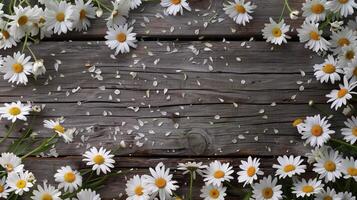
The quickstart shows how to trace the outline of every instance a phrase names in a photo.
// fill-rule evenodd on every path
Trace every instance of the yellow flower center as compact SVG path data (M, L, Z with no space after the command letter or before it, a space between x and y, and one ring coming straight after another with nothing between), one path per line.
M222 178L226 175L225 174L222 170L217 170L214 174L214 177L217 179Z
M120 34L117 34L116 39L118 42L122 43L126 41L126 34L122 33L118 33Z
M330 196L326 196L322 199L325 200L332 200L334 199Z
M21 189L25 188L27 183L25 182L27 181L21 179L16 182L16 187L20 189Z
M324 165L324 168L327 170L325 171L332 172L336 170L336 164L332 161L328 160L330 161L326 161Z
M25 25L28 21L28 17L25 15L24 15L20 17L17 22L19 26L21 26Z
M10 38L10 35L8 31L4 30L3 29L2 34L3 38L6 39Z
M287 173L292 171L296 169L296 167L294 165L290 164L286 165L284 168L284 172L286 172Z
M274 37L280 37L282 34L282 32L280 28L276 27L272 29L272 33Z
M19 63L16 63L12 65L13 70L15 73L19 73L23 72L23 65Z
M338 98L341 98L345 96L348 92L348 90L344 88L341 88L338 92L337 94Z
M250 177L254 176L256 172L256 168L252 166L248 168L247 171L247 175Z
M303 120L299 118L298 118L294 120L292 124L294 126L292 127L297 127L298 125L302 123Z
M322 69L322 71L328 74L334 73L336 69L334 65L330 64L325 64Z
M139 186L138 186L134 189L134 193L138 196L142 196L144 194L143 189L143 187Z
M64 174L64 181L68 183L71 183L75 181L76 179L76 177L74 173L72 172L68 172Z
M83 9L82 9L79 14L80 14L79 18L81 19L79 20L82 20L86 18L86 11Z
M355 128L352 128L352 134L357 137L357 127L353 127Z
M17 107L14 107L10 108L8 112L10 112L8 113L14 116L16 116L20 114L21 112L21 110Z
M65 16L64 12L58 12L56 16L56 20L59 22L63 22L65 20Z
M41 200L53 200L52 195L48 194L50 193L46 193L42 195Z
M5 189L3 185L0 185L0 193L2 193L6 190Z
M311 11L312 13L317 14L322 14L320 13L324 12L325 9L323 5L321 4L314 4L313 6L312 4Z
M357 176L357 168L353 167L349 167L347 170L347 173L351 176Z
M14 169L14 168L12 164L5 164L6 171L8 172L12 172Z
M346 38L340 38L338 41L339 46L348 46L350 43L350 41Z
M166 185L166 180L163 178L159 178L155 180L155 185L159 188L164 188Z
M61 133L62 135L65 131L65 129L62 125L58 124L54 126L53 129L54 130L57 132Z
M345 54L345 58L349 60L352 60L355 56L355 55L354 51L347 51Z
M100 165L104 163L105 162L105 158L101 155L97 154L99 155L94 156L93 161L95 164Z
M346 4L349 0L337 0L342 4Z
M268 188L264 188L262 191L262 196L266 199L270 199L273 195L273 191L271 187L266 187Z
M239 4L236 4L235 9L238 13L242 14L246 13L246 11L245 7Z
M313 31L311 32L310 33L310 37L311 39L316 41L319 40L320 40L320 36L319 33L318 33L314 31Z
M304 187L303 185L302 191L305 193L310 193L314 192L314 188L313 187L309 185L305 185Z
M171 0L171 3L175 5L179 5L181 2L181 0Z
M220 193L218 190L219 189L214 188L209 191L209 196L214 199L217 199L219 197Z
M323 131L322 127L319 125L313 125L311 129L311 134L316 137L318 137L322 135Z

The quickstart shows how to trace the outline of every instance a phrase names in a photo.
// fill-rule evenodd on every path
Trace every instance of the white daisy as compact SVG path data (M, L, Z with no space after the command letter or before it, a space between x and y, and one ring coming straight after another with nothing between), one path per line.
M302 8L303 12L302 16L305 17L305 20L315 22L324 21L326 17L326 0L308 0L303 4Z
M279 163L279 165L275 164L272 167L277 169L276 174L280 178L285 178L286 176L291 177L295 175L299 175L304 173L307 166L302 164L303 160L300 156L295 157L295 159L293 155L290 155L288 158L285 154L282 158L280 155L277 159L277 160Z
M314 163L317 160L322 157L325 153L326 152L330 150L331 150L333 149L329 146L325 145L320 147L314 147L316 148L312 149L310 153L306 153L305 156L306 158L307 156L307 162L310 164Z
M340 196L339 196L333 188L331 190L328 186L326 190L322 189L319 193L316 194L315 200L341 200Z
M185 163L179 163L177 169L183 171L183 174L192 173L193 179L196 179L196 171L199 175L203 176L204 170L205 169L207 168L207 165L203 165L202 162L196 163L198 162L187 162Z
M353 144L356 142L357 138L357 117L353 116L351 118L344 122L344 123L347 128L342 128L341 130L341 134L344 135L344 140Z
M31 198L34 200L61 200L60 195L61 197L61 192L53 186L45 183L44 181L43 186L39 185L37 186L37 190L35 190L33 191L33 195Z
M271 23L266 23L264 29L262 30L263 34L263 38L266 39L267 42L272 42L270 43L280 45L283 43L287 43L287 40L285 40L291 38L287 35L285 34L289 31L289 27L291 26L285 24L284 21L285 20L282 20L278 23L277 23L271 18L269 18L270 22Z
M346 27L341 30L337 31L338 32L332 31L332 33L330 43L333 50L334 54L339 54L341 51L342 53L342 47L353 45L355 45L357 40L357 35L356 37L355 32L347 27Z
M340 13L343 17L347 17L348 15L352 15L354 11L354 8L357 8L357 3L356 5L355 0L332 0L327 2L327 8L336 13Z
M356 32L355 33L356 35L357 31L356 33L357 29L357 17L356 17L353 19L349 20L347 24L348 28Z
M128 27L127 23L123 26L118 26L114 25L113 28L109 28L105 37L108 40L105 42L111 49L115 49L115 52L116 56L119 52L122 53L127 53L130 51L130 47L135 48L137 47L136 42L137 42L136 37L136 33L132 33L133 27L128 28Z
M325 178L325 182L329 182L330 181L335 182L336 178L340 178L342 175L341 171L341 167L342 157L340 156L338 151L334 151L332 150L327 152L325 152L318 160L317 158L317 163L314 163L314 166L313 171L314 171L320 175L320 178Z
M336 110L342 106L347 104L347 100L349 100L352 98L352 94L356 94L356 92L351 91L357 86L357 82L351 83L350 84L346 77L344 77L344 81L343 84L339 84L340 89L338 90L333 90L328 94L325 96L329 98L328 103L332 102L331 107L331 108L335 108L335 110Z
M343 68L345 76L347 77L345 78L348 78L350 82L356 82L357 80L357 59L353 59L353 61L349 63L348 62L348 66Z
M238 167L243 171L240 171L236 174L238 174L238 181L239 183L243 183L244 181L244 186L249 183L250 184L252 184L254 180L257 180L258 176L258 175L262 175L265 173L261 171L259 167L260 165L260 159L254 158L253 160L251 156L249 156L247 161L242 160L241 163L242 164Z
M63 33L67 33L67 32L72 30L73 26L73 22L72 17L73 19L74 11L73 6L65 1L61 1L58 3L57 1L53 1L46 6L45 15L46 19L46 25L50 31L51 30L52 30L59 35Z
M142 1L140 0L130 0L130 7L131 9L135 9L139 7L142 3Z
M6 181L9 186L11 190L11 191L15 191L15 194L17 194L21 196L25 192L29 192L30 189L33 185L33 183L31 182L33 174L27 171L23 172L24 171L17 172L19 173L13 172L9 173L9 174Z
M6 183L6 177L2 177L0 180L0 198L2 198L6 199L11 191L11 190L7 184Z
M332 85L333 83L334 85L335 81L340 81L341 78L339 74L344 72L342 66L341 68L337 61L332 55L328 55L327 57L322 64L315 64L313 67L315 72L314 74L317 80L318 80L322 83L331 81Z
M328 45L330 45L328 41L322 37L322 35L323 31L318 29L319 25L318 23L304 21L303 25L298 29L297 30L300 41L301 42L303 43L308 42L305 44L305 48L308 48L316 52L321 51L328 50Z
M97 194L96 191L92 191L91 189L82 189L81 191L77 193L77 199L75 200L101 200L100 194Z
M253 193L252 195L253 199L260 200L278 200L283 198L282 195L282 187L281 185L277 185L277 178L271 179L273 178L269 175L268 177L265 177L257 183L253 184L252 189L253 187Z
M25 105L23 104L19 101L15 102L17 103L13 102L10 104L6 103L5 102L4 107L0 107L0 119L5 118L9 120L13 123L17 120L21 120L26 121L27 119L26 115L29 115L29 113L31 110L31 105Z
M147 186L151 194L152 192L152 197L159 195L159 198L162 200L170 199L173 194L172 190L173 191L174 191L179 187L175 184L178 183L172 179L173 175L168 173L170 173L170 168L166 169L164 164L161 161L155 168L155 169L151 168L149 169L151 174L151 176L147 175L144 175L144 182Z
M227 188L222 186L215 186L211 184L207 184L209 185L205 185L202 187L200 197L204 199L205 200L224 200L226 195L227 195L226 192Z
M340 65L343 67L347 67L348 65L348 64L352 63L353 60L357 58L357 46L353 45L348 45L350 46L346 46L342 47L341 51L338 58L339 58Z
M106 173L111 171L110 167L111 168L115 168L114 167L115 160L113 159L114 155L109 153L111 152L109 151L108 151L102 147L98 150L96 147L92 147L90 150L85 152L83 161L88 163L87 164L87 165L93 165L92 169L94 172L95 170L98 176L102 171L104 174L108 174Z
M353 181L357 181L357 160L354 159L354 157L350 157L350 158L347 157L342 161L341 168L342 171L345 176L344 177L345 179L352 178L355 180Z
M150 194L148 190L148 187L143 176L135 175L134 176L134 177L128 180L126 184L126 188L125 190L128 197L127 200L146 200L150 199Z
M10 32L14 34L15 39L20 39L24 37L27 33L31 33L33 30L31 29L35 29L37 28L33 25L36 21L39 14L37 9L34 9L28 6L24 8L20 5L21 6L14 6L14 14L12 15L7 15L8 19L10 20L9 24L10 28Z
M11 153L3 152L5 153L1 153L0 161L0 165L5 169L7 173L15 172L18 173L22 171L24 166L22 163L21 158L12 153Z
M320 192L323 188L324 185L322 184L320 180L317 180L316 178L314 179L310 179L307 181L304 179L303 179L294 183L292 190L293 189L292 193L296 194L297 197L303 197L307 196L308 197L314 194L316 194Z
M341 200L356 200L356 197L353 196L352 193L348 192L339 192L338 194L341 198Z
M300 134L302 135L302 139L306 139L306 143L308 143L313 147L317 146L321 146L330 139L330 134L332 134L336 132L334 131L329 129L331 125L332 124L329 124L325 116L321 119L320 115L316 115L312 117L308 116L308 118L307 116L304 122L304 127L302 127L302 130Z
M211 184L215 186L221 186L225 180L229 182L233 177L232 175L234 171L232 169L233 167L228 163L223 163L223 164L219 161L215 160L215 161L210 163L205 171L203 176L206 183L207 184Z
M161 4L161 6L166 8L165 13L169 14L170 15L177 15L177 13L183 14L183 10L185 9L189 11L191 11L191 9L187 1L188 0L161 0L160 6Z
M127 22L126 17L128 17L130 8L130 2L126 0L114 0L116 1L112 1L113 9L113 10L110 16L106 19L107 21L106 25L110 28L116 26L122 26Z
M26 85L28 81L27 75L31 74L32 72L32 67L33 63L31 62L30 61L31 57L29 56L25 57L25 55L20 52L15 52L12 57L8 55L8 56L4 58L4 62L2 67L0 68L0 72L4 73L4 80L9 80L10 83L22 84Z
M77 31L82 31L82 30L86 31L90 25L91 24L89 19L94 19L96 14L95 12L96 10L92 3L92 0L90 0L84 3L84 1L82 0L75 0L75 4L73 8L73 13L74 11L73 18L74 19L73 28Z
M1 30L0 35L0 49L2 49L6 50L7 48L11 48L15 46L17 46L18 39L15 38L13 32L11 32L6 24L6 22L0 22L0 26Z
M63 138L66 143L72 142L73 140L73 134L75 133L76 129L74 128L65 128L62 124L63 121L57 120L56 121L52 120L44 120L44 127L50 129L51 129L56 132L59 136Z
M229 0L228 4L224 4L224 8L223 9L228 16L234 20L237 24L245 26L248 22L254 18L250 15L252 14L254 9L256 9L257 6L251 3L250 1L246 2L244 1L246 0L234 0L234 2L230 2Z
M59 183L58 187L59 189L64 188L64 191L67 192L67 191L72 192L76 190L80 187L82 186L82 177L78 171L74 170L69 166L66 166L59 169L58 169L56 174L54 175L55 181Z

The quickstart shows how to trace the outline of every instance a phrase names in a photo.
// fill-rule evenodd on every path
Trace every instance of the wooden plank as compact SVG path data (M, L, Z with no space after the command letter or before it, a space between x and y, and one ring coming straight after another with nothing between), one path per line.
M253 1L258 6L253 15L253 20L245 26L241 26L236 23L224 13L223 6L223 0L191 0L190 3L193 11L189 12L185 11L183 16L164 16L163 9L157 1L153 2L146 2L138 9L131 12L129 19L130 24L134 22L134 30L139 37L162 38L196 38L200 37L211 38L232 38L240 40L255 37L261 39L261 29L264 28L264 24L269 22L269 16L275 20L279 19L284 3L280 0ZM106 16L92 21L92 27L85 33L72 32L69 34L54 39L61 40L65 39L82 40L103 39L107 29L105 22ZM288 11L285 15L286 22L296 28L302 24L303 18L296 20L290 20ZM289 1L292 8L299 10L304 0ZM297 32L293 31L290 35L295 36ZM158 13L165 18L157 18ZM145 22L144 17L150 20L150 22Z

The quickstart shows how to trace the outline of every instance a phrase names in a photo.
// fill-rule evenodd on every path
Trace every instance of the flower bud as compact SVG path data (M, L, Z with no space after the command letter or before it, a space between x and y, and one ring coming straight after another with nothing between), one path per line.
M32 72L34 75L34 76L36 80L38 76L41 75L45 74L46 70L46 68L45 67L42 59L37 59L39 60L36 60L33 66L33 68Z
M103 10L101 8L97 8L96 11L96 15L97 17L101 17L103 14Z
M294 20L298 19L299 11L298 10L294 10L290 12L290 17L293 21Z

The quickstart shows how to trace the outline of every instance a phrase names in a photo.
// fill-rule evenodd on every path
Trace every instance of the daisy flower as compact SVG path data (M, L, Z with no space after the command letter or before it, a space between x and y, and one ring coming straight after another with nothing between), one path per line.
M77 193L77 200L101 200L101 199L100 195L95 192L97 191L93 191L90 189L82 189L81 191Z
M8 174L7 181L6 181L11 191L15 191L15 194L17 194L21 196L25 192L29 192L30 189L33 185L33 183L31 182L33 174L27 171L24 172L22 171L18 172L13 172Z
M348 45L350 46L344 46L341 51L338 58L339 58L340 65L344 67L347 67L349 63L350 63L356 58L357 52L357 47L353 45Z
M187 162L185 163L179 163L177 169L183 171L183 174L192 173L193 179L196 179L196 171L199 175L203 176L204 170L205 168L206 170L207 166L202 164L202 162L196 163L198 162Z
M151 168L149 169L151 173L151 176L147 175L144 175L144 183L147 185L148 189L152 195L152 197L159 195L159 198L162 200L170 199L173 193L172 191L174 191L179 187L175 184L178 183L172 179L173 175L168 173L170 173L170 169L166 169L164 164L161 161L155 168L155 169Z
M348 192L339 192L338 194L341 198L341 200L356 200L356 197L353 196L352 193Z
M336 178L340 178L342 175L341 171L341 167L342 157L340 156L338 151L336 151L330 150L332 151L325 152L318 160L317 158L317 163L314 163L314 166L313 171L314 171L320 175L320 178L325 178L325 182L329 182L330 181L335 182Z
M74 15L73 16L74 20L73 27L76 31L82 31L82 30L86 31L90 25L91 24L89 19L94 19L96 14L95 12L96 8L93 6L92 1L93 0L90 0L84 3L84 1L82 0L75 0L75 4L73 8Z
M2 177L0 180L0 198L2 198L6 199L11 191L11 190L7 184L6 183L6 177Z
M72 193L72 192L76 190L80 187L82 186L82 177L78 171L74 170L69 166L66 166L59 169L58 169L56 174L54 175L55 181L59 183L58 187L59 189L64 188L65 193L66 192L68 191Z
M316 178L314 179L309 179L308 181L304 179L295 183L294 184L292 189L293 189L292 193L296 194L297 197L310 197L311 195L319 193L323 188L324 185L322 184L320 180L317 180Z
M106 19L107 21L106 25L110 28L116 25L117 26L121 26L125 24L127 20L126 19L127 16L128 18L130 7L129 1L117 0L114 1L112 1L113 9L113 10L110 16Z
M351 83L350 84L345 76L344 79L344 83L339 85L340 89L338 90L333 90L328 94L325 96L329 98L328 103L332 102L331 107L331 108L335 108L335 110L336 110L342 106L347 104L347 100L349 100L352 98L352 94L356 94L356 92L351 91L357 86L357 82Z
M252 184L254 180L257 180L258 176L259 175L263 175L264 173L260 170L259 165L260 167L260 159L254 158L253 160L251 156L249 156L247 161L242 160L241 163L242 164L238 167L243 171L240 171L236 174L238 174L238 181L239 183L243 183L244 181L244 187L247 183Z
M334 82L336 81L340 81L341 78L339 74L344 72L342 68L338 63L336 59L331 55L328 55L327 57L322 64L315 64L313 67L315 72L314 74L317 80L318 80L322 83L331 81L332 84L336 83Z
M21 120L26 121L27 119L26 115L29 115L29 113L31 110L31 105L25 105L23 104L19 101L15 102L17 103L13 102L10 104L6 103L5 102L4 107L0 107L0 119L5 118L9 120L13 123L17 120Z
M341 166L341 170L345 176L344 177L345 179L352 178L355 180L353 181L357 181L357 160L356 160L352 157L348 158L347 156L342 162Z
M273 167L277 169L276 175L278 175L280 179L281 178L286 178L286 176L291 177L294 175L299 175L305 172L306 166L301 164L303 161L300 156L295 157L291 155L288 158L285 154L283 157L279 156L277 160L278 160L279 164L274 164Z
M292 124L293 127L297 128L297 131L300 133L303 126L304 125L303 120L304 119L298 118L294 120Z
M321 146L330 139L330 134L332 134L336 132L334 131L329 129L331 125L330 125L327 120L325 116L321 119L320 115L316 115L312 117L307 116L303 124L305 124L300 134L302 135L302 139L306 139L306 143L308 143L313 147L317 146Z
M0 34L0 49L2 49L6 50L7 48L11 48L15 46L17 46L18 39L15 38L13 32L11 32L8 28L6 24L6 22L0 21L0 25L1 29Z
M44 127L50 129L51 129L56 132L59 136L63 138L66 143L72 142L73 140L73 135L76 130L75 128L66 129L61 123L63 123L59 120L55 120L57 121L51 120L44 120Z
M26 85L28 81L27 75L31 74L32 72L32 67L33 63L31 62L30 61L31 57L29 56L25 57L25 55L20 52L17 52L12 55L14 56L8 56L4 58L3 66L0 68L0 72L4 73L4 80L9 80L10 83L22 84Z
M39 14L38 10L32 8L28 6L23 8L20 4L20 6L14 6L14 13L13 15L9 15L7 16L9 20L10 32L14 34L15 39L20 39L24 37L27 33L29 33L33 31L32 29L37 29L34 25Z
M304 3L303 4L302 9L303 11L302 16L305 17L305 20L315 22L324 21L326 17L326 0L308 0Z
M282 20L278 23L277 23L271 18L269 18L270 22L271 23L266 23L264 29L262 30L263 34L263 38L266 39L267 42L271 42L273 44L280 45L283 43L287 43L287 39L291 38L287 35L285 34L289 31L289 27L291 26L285 24L284 21L285 20Z
M341 130L341 134L344 135L344 140L353 144L356 142L357 138L357 118L354 116L351 117L351 118L344 122L344 123L347 128L342 128Z
M333 188L331 190L328 186L326 190L322 189L319 193L316 194L316 196L315 200L341 200L340 196L339 196Z
M161 6L166 8L165 13L169 14L170 15L176 15L180 12L181 16L183 13L183 9L185 9L189 11L191 11L191 9L187 1L188 0L161 0L160 6L161 4Z
M337 31L338 32L332 31L332 33L330 43L333 50L334 54L339 54L341 51L342 53L342 47L353 45L355 45L357 40L357 36L355 35L354 31L346 27L341 30Z
M7 173L15 172L18 173L22 171L24 166L22 163L21 158L12 153L11 153L3 152L5 153L1 153L0 161L0 165L5 169Z
M74 11L73 6L65 1L60 1L59 3L55 1L53 1L46 6L45 14L46 22L47 25L49 30L54 30L54 33L56 33L59 35L63 33L67 33L67 32L72 30L73 26L73 22L72 17L73 19Z
M311 164L313 163L316 162L316 160L320 159L325 153L326 152L332 149L332 148L326 145L319 147L315 147L315 149L312 149L310 153L306 153L305 156L306 158L307 156L307 161L310 165Z
M33 191L33 195L31 198L34 200L61 200L60 195L61 197L61 192L53 186L45 183L44 181L43 186L43 187L40 185L37 186L37 190L35 190Z
M215 160L214 162L211 162L205 171L203 176L206 183L207 184L211 184L215 186L221 186L225 180L229 182L233 177L232 175L234 171L232 169L233 167L228 163L223 163L223 164L219 161Z
M227 188L222 186L215 186L211 184L207 185L205 185L202 187L200 197L204 199L205 200L224 200L226 195L227 195L226 192Z
M355 31L356 34L357 28L357 17L356 17L353 19L349 20L347 24L348 28L354 31Z
M330 45L328 41L322 37L322 32L323 31L318 29L319 25L318 23L304 21L303 25L298 29L297 30L300 41L300 42L305 43L306 41L305 47L310 49L316 52L321 51L328 50L328 45Z
M142 3L142 1L140 0L130 0L130 7L131 9L135 9L139 7Z
M129 27L129 29L127 24L123 25L125 26L118 26L114 25L113 28L109 28L105 37L108 40L105 42L110 48L111 49L115 49L115 52L116 56L119 52L122 53L127 53L130 51L130 47L135 48L137 47L136 42L137 42L136 37L136 33L132 33L133 27Z
M128 180L126 184L126 188L125 190L128 197L127 200L146 200L150 199L150 194L148 190L147 191L148 187L143 176L135 175L134 176L134 177Z
M252 195L253 199L260 200L277 200L282 199L282 187L281 185L277 185L277 178L271 179L273 178L269 175L268 177L265 177L257 183L253 184L252 189L253 187L253 193Z
M91 165L93 166L92 169L94 172L95 170L98 176L102 171L105 175L106 173L111 171L110 168L114 168L114 166L113 164L115 163L114 158L113 160L114 155L110 154L110 151L108 151L102 147L98 150L96 147L92 147L90 150L85 152L83 161L88 163L87 164L87 165Z
M327 8L332 11L336 13L340 13L343 17L347 17L348 15L352 15L354 12L354 8L357 8L357 3L356 5L355 0L332 0L327 2Z
M256 9L257 6L251 3L250 1L246 2L244 1L246 0L234 0L234 2L230 2L229 0L228 4L224 4L224 8L223 9L228 16L234 20L237 24L245 26L248 22L254 18L250 15L252 14L254 9Z
M351 81L349 82L356 82L357 80L357 59L353 59L353 61L349 63L348 62L348 66L343 68L345 76Z

